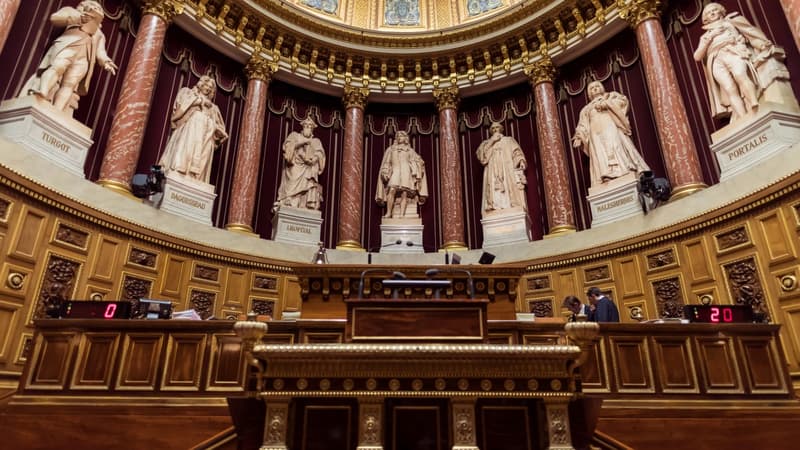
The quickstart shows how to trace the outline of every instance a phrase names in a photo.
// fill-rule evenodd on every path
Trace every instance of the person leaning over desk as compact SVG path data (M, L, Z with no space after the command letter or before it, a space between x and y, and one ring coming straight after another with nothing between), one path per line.
M620 318L618 308L610 298L603 294L599 288L595 287L588 288L587 294L590 304L593 308L593 312L589 316L589 321L600 322L620 322Z

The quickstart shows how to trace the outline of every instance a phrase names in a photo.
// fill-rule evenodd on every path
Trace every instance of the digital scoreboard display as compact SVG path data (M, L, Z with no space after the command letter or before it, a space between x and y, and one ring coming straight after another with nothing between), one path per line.
M62 306L60 313L60 317L65 318L85 318L108 319L130 319L131 315L131 303L126 301L67 301Z
M753 311L751 306L747 305L684 305L684 316L689 322L700 323L753 323Z

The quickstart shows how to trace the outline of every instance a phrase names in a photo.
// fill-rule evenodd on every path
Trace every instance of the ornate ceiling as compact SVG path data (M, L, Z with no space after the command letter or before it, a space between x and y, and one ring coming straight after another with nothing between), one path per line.
M430 101L433 89L456 86L462 96L494 90L524 79L525 66L544 58L551 58L558 64L587 51L625 26L619 15L617 0L247 0L145 0L149 4L169 3L182 13L175 18L176 22L214 47L243 62L255 55L277 67L276 78L320 92L339 96L345 86L369 90L371 99L385 98L391 101Z

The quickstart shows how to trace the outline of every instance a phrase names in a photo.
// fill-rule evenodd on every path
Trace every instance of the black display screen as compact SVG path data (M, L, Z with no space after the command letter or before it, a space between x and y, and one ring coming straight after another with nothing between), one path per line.
M684 305L684 317L691 322L706 323L753 323L753 314L752 307L748 305Z
M124 301L67 301L62 306L60 317L65 318L88 318L111 319L129 319L131 315L131 306L130 302Z

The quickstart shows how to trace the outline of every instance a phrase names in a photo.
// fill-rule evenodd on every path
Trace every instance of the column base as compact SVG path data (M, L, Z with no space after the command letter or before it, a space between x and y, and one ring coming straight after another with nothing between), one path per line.
M335 248L338 250L357 251L364 252L365 250L359 242L351 240L344 240L337 243Z
M708 186L703 183L689 183L684 185L679 186L672 191L669 201L671 202L683 198L707 188Z
M254 231L252 227L248 225L244 224L236 223L230 223L225 225L225 229L229 231L240 233L248 235L258 236Z
M465 243L460 241L451 241L442 245L438 251L441 253L445 252L464 251L468 251L469 249Z
M139 202L143 202L144 200L140 198L134 196L129 185L124 183L119 182L114 180L99 180L95 183L112 191Z
M577 228L573 225L558 225L560 226L553 227L548 234L544 235L544 239L548 239L568 234L577 233Z

